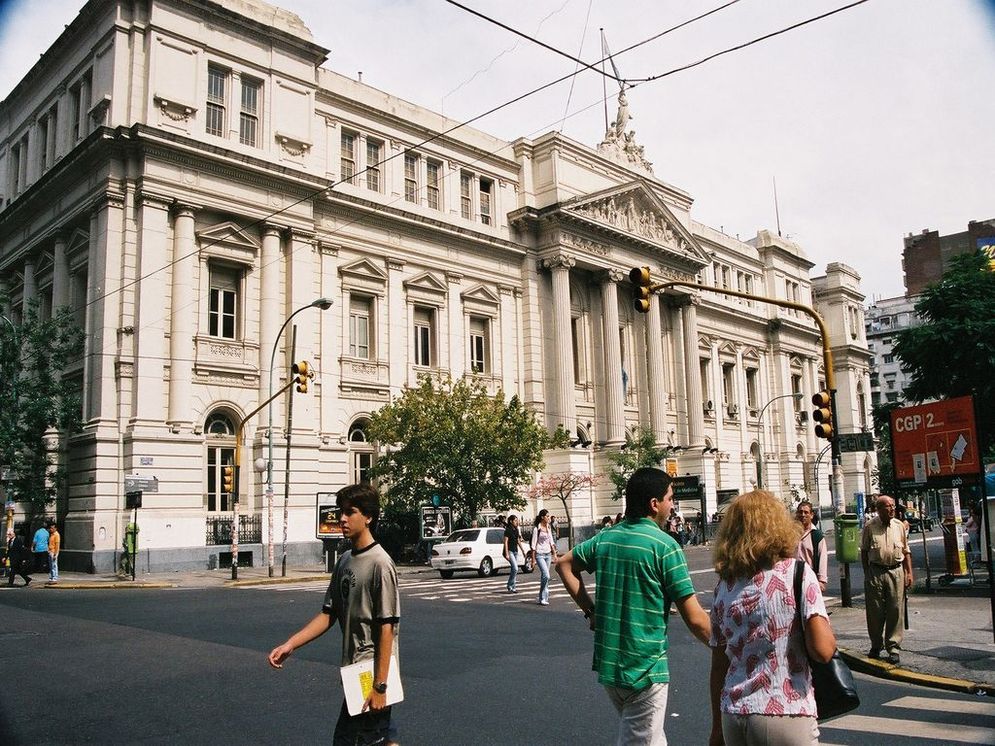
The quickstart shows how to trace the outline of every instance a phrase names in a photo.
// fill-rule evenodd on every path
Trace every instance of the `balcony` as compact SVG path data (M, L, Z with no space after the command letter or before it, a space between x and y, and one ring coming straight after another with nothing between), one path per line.
M229 516L221 516L209 515L206 519L206 546L227 546L231 544L233 518ZM238 537L239 544L258 544L262 542L262 514L250 514L240 517Z

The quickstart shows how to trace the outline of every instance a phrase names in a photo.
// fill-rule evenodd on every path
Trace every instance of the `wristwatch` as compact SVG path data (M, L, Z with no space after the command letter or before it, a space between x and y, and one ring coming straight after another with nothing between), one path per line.
M373 690L380 694L385 694L387 691L387 686L388 688L387 682L375 682L373 685Z

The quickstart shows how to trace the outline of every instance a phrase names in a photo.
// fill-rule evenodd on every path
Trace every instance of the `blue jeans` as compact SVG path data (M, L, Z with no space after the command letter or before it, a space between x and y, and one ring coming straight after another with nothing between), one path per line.
M513 592L516 588L516 582L518 570L517 551L515 552L509 552L509 561L510 565L509 572L509 577L507 583L507 589Z
M58 561L57 555L55 556L50 555L50 581L58 581L59 578Z
M540 571L540 588L539 601L548 603L549 595L548 585L549 587L550 572L551 554L536 554L536 563Z

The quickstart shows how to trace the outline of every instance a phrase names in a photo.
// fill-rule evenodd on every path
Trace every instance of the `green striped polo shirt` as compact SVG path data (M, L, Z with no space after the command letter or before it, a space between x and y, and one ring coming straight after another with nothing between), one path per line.
M626 520L575 547L572 553L584 569L596 575L595 635L593 667L601 684L641 690L650 684L669 682L667 629L671 602L682 600L694 593L684 554L677 542L667 534L649 517L634 521Z

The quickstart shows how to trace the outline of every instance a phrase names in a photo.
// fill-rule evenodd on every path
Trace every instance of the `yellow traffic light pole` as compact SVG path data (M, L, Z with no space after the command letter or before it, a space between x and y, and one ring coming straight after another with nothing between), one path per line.
M724 294L799 311L806 314L814 320L819 330L822 343L826 384L830 399L831 434L830 441L833 473L831 483L831 491L835 512L839 515L844 509L841 487L841 455L838 436L839 432L836 402L837 393L828 330L822 317L814 308L790 301L766 297L729 289L708 287L699 283L683 281L650 282L650 268L638 267L631 270L630 279L637 292L635 303L636 310L644 313L648 311L648 296L675 287L693 288L698 290ZM849 563L842 563L841 595L843 607L852 606Z
M297 390L306 393L307 389L306 381L301 388L301 377L310 378L315 376L307 361L299 363L295 363L293 367L294 376L291 376L286 384L243 418L239 423L236 430L236 442L234 456L234 482L232 494L233 520L231 539L232 569L231 580L238 580L238 541L239 519L239 489L238 482L240 474L241 458L241 451L244 428L247 422L269 404L293 386L298 385Z

